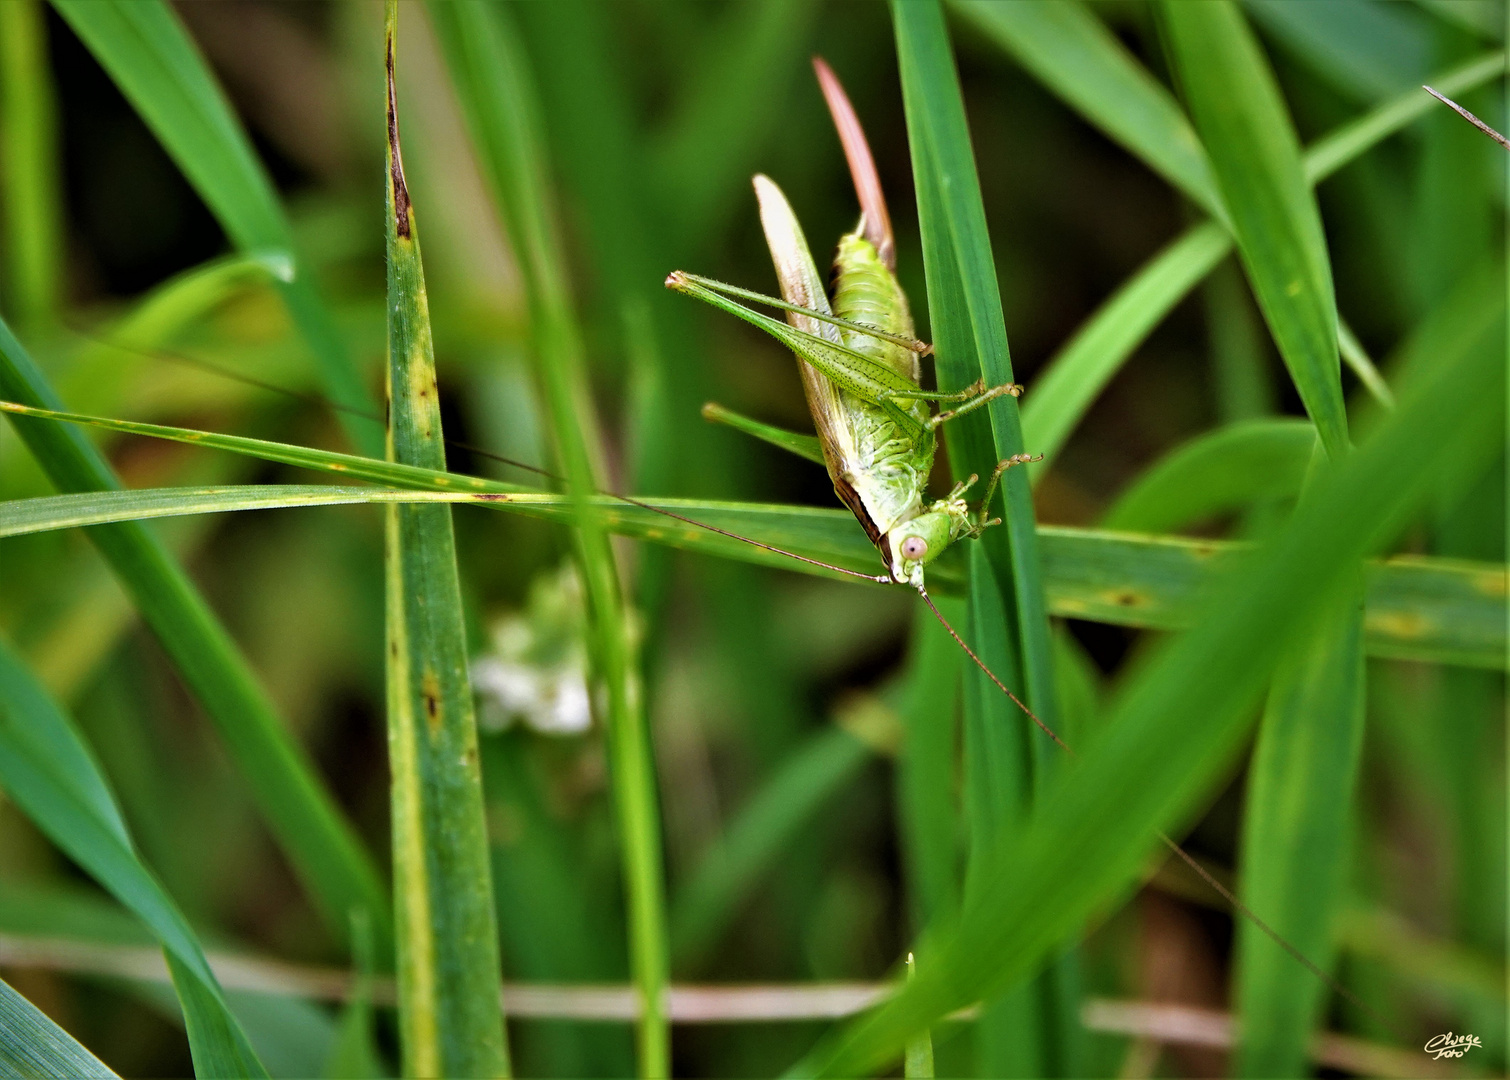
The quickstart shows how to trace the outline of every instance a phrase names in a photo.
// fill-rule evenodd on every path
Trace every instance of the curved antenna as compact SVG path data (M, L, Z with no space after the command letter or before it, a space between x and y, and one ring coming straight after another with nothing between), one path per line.
M862 211L860 233L874 245L887 269L895 270L895 253L894 238L888 211L872 155L858 118L838 78L822 58L814 56L812 62L846 156Z

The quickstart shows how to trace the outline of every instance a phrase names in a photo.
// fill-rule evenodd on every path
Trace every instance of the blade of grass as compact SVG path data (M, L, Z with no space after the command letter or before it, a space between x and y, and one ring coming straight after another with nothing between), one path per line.
M1297 497L1315 444L1315 428L1307 421L1284 419L1261 419L1232 424L1189 440L1147 469L1115 502L1100 524L1110 530L1162 533L1176 532L1218 514L1235 511L1259 500Z
M1334 935L1349 859L1348 836L1363 733L1364 683L1360 612L1350 602L1311 637L1299 639L1273 680L1248 776L1240 865L1242 900L1286 940L1323 968L1330 968L1336 946ZM1237 925L1237 1010L1241 1018L1237 1073L1255 1078L1302 1074L1326 987L1317 979L1297 977L1294 960L1246 919Z
M501 976L466 637L450 509L443 506L389 505L385 517L388 716L400 1033L406 1076L496 1077L510 1074L500 1008ZM386 204L389 461L444 470L445 456L426 291L415 217L404 176L394 80L398 26L398 0L388 0L385 17L387 137Z
M47 59L45 12L38 0L18 0L0 7L0 175L7 240L6 275L8 308L19 326L29 329L46 327L57 317L61 284L62 227L55 92Z
M4 981L0 979L0 1071L9 1076L32 1078L39 1080L74 1080L118 1077L113 1071Z
M300 748L294 743L234 642L176 561L142 524L126 522L91 529L89 534L163 645L192 693L200 700L244 777L279 843L334 934L343 937L352 909L367 909L383 956L390 946L387 900L375 868ZM120 488L118 480L97 449L77 432L55 422L11 416L19 435L58 488L66 492L101 492ZM44 408L59 404L50 386L0 319L0 396Z
M890 1003L829 1039L794 1071L799 1074L859 1075L895 1059L907 1037L953 1009L1019 981L1041 964L1049 950L1132 884L1156 842L1156 831L1188 820L1198 797L1220 777L1248 726L1250 710L1277 660L1349 589L1360 559L1397 536L1445 478L1476 472L1502 444L1506 377L1502 357L1471 350L1434 356L1401 393L1400 406L1341 464L1327 472L1282 532L1215 592L1198 627L1159 648L1126 687L1101 732L1046 793L1026 830L1008 837L995 856L989 903L966 911L956 931L922 956L917 979ZM1415 467L1402 473L1398 464L1409 457Z
M989 387L1013 381L1001 301L959 83L939 2L894 2L892 13L915 184L939 388L955 392L982 378ZM1004 527L988 531L970 550L970 632L985 661L1051 730L1057 726L1052 636L1049 631L1029 481L1023 470L1009 470L1002 478ZM981 872L977 854L1029 806L1045 736L1023 734L1014 705L978 672L965 679L965 751L971 855L965 895ZM1053 1033L1068 1028L1052 1014L1056 1006L1078 1014L1078 1003L1060 999L1049 976L1027 992L1044 1016L1032 1019L1012 1002L998 1002L979 1026L987 1046L1036 1074L1064 1053ZM958 480L990 473L996 462L1025 451L1017 400L1003 396L990 406L989 417L977 412L953 421L946 433L951 466Z
M1209 580L1247 550L1244 544L1043 526L1039 530L1049 610L1055 615L1136 627L1178 630L1191 625ZM1372 564L1366 645L1370 654L1504 670L1507 635L1502 615L1507 575L1499 564L1406 556ZM792 559L781 550L857 569L873 566L874 550L845 511L751 503L656 499L626 503L611 496L596 496L589 504L603 527L622 535L712 555L825 576L839 575ZM157 516L282 505L409 501L405 493L380 490L261 485L255 487L150 489L0 502L0 535ZM482 506L568 523L576 512L571 497L523 489L498 482L256 440L0 405L1 409L169 438L421 491L441 492L443 501L477 501ZM942 559L929 569L937 584L959 589L964 576ZM723 534L663 516L658 509L719 529ZM727 534L751 538L781 551L754 546Z
M590 650L596 675L604 683L611 774L627 894L631 969L644 1008L638 1031L639 1071L646 1078L670 1075L670 1043L665 1000L668 967L662 850L654 768L636 657L608 534L588 511L590 496L599 489L604 457L585 374L581 339L572 309L549 187L535 91L507 11L469 3L436 4L429 8L476 145L507 225L529 297L534 354L553 425L556 447L576 509L576 554L590 604Z
M24 535L48 530L172 516L287 507L365 503L419 503L483 501L488 495L440 492L388 491L366 487L339 487L327 485L246 485L230 487L137 489L127 491L93 492L0 502L0 537Z
M1330 457L1336 459L1347 446L1347 420L1341 392L1337 318L1330 266L1320 216L1304 175L1299 144L1274 77L1239 9L1228 0L1197 4L1164 4L1159 8L1175 66L1233 222L1234 238L1259 304L1303 402Z
M184 1015L196 1075L210 1077L264 1077L268 1076L231 1012L193 931L151 872L139 861L120 811L94 758L72 723L4 643L0 641L0 786L36 826L151 929L163 948Z
M955 0L950 6L1001 46L1043 84L1220 221L1225 221L1225 211L1203 146L1174 98L1094 15L1078 2L1059 0Z
M142 117L215 216L234 245L246 254L274 250L294 255L290 229L269 177L205 62L178 19L162 0L54 0L54 5ZM338 405L369 414L374 411L372 399L309 275L296 272L279 287L291 316L313 351L328 396ZM374 427L343 411L340 422L354 446L373 456L381 452L381 439Z
M1264 347L1264 336L1239 269L1231 264L1217 270L1205 284L1204 296L1219 422L1227 424L1270 416L1278 411Z

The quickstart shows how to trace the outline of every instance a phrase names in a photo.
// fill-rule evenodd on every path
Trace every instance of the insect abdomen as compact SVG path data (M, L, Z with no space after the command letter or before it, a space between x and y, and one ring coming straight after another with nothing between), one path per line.
M833 310L841 318L897 335L912 338L914 331L906 299L892 272L884 265L872 243L859 234L851 233L842 237L834 263L835 272ZM860 333L844 331L842 337L846 346L884 363L916 384L921 376L916 353L897 345Z

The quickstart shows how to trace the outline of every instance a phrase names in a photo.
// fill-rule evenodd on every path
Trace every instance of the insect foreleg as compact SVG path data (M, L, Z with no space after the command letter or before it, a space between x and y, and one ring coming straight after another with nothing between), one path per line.
M987 484L985 495L981 503L975 522L968 535L977 538L985 528L995 524L1000 524L1000 519L987 519L989 508L1003 473L1008 469L1014 466L1043 460L1044 455L1017 454L998 462Z

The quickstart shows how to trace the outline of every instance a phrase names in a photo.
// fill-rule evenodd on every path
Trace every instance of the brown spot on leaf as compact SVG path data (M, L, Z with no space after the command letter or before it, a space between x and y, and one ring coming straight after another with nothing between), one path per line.
M386 44L387 103L387 124L391 178L394 201L395 225L399 238L409 239L411 233L411 221L410 200L403 173L396 109L396 99L394 69L394 41L390 32Z
M438 733L441 723L441 689L437 678L433 671L427 669L422 678L421 687L427 725L433 738Z

